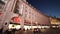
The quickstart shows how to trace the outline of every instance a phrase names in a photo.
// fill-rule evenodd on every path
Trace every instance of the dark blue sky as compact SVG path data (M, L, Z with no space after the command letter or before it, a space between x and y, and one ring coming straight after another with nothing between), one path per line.
M30 4L39 10L43 13L50 16L54 16L59 17L60 15L60 0L27 0Z

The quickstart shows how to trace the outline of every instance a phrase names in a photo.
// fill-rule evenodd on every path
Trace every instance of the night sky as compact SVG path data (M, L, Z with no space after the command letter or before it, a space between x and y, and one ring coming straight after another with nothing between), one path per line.
M39 10L41 10L39 11L49 16L53 16L60 17L60 0L27 0L30 4Z

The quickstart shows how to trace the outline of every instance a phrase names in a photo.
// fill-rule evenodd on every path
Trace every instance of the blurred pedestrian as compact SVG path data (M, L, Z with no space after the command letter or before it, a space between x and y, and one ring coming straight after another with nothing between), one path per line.
M3 28L0 29L0 34L3 34Z

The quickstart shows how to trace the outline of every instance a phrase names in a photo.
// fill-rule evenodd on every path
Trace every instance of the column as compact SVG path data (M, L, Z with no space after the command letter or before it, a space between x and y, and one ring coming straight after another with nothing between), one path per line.
M32 28L33 25L31 20L31 22L31 30L33 27Z

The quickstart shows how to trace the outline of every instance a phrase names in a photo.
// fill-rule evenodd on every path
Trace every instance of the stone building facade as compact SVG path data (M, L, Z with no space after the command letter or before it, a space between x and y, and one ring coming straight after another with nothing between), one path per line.
M60 24L60 18L52 17L50 17L50 20L51 24L58 25Z
M40 12L38 11L40 10L38 10L30 5L31 4L27 4L29 3L25 1L27 0L6 0L7 2L5 4L4 8L2 12L3 12L3 15L1 19L0 17L0 20L3 19L2 22L1 22L4 29L5 31L7 29L9 24L11 20L11 18L16 17L14 16L18 16L19 17L21 21L19 23L21 26L22 29L24 26L24 24L33 26L34 25L49 25L50 23L49 17ZM4 24L3 25L3 23L4 23Z

